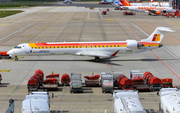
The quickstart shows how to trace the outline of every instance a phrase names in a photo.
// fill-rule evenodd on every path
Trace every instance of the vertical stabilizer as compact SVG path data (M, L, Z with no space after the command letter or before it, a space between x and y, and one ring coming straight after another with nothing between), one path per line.
M166 32L175 32L169 28L165 27L157 27L153 33L146 39L141 40L141 41L150 42L160 43L162 40Z
M127 0L123 0L123 5L126 6L132 6Z

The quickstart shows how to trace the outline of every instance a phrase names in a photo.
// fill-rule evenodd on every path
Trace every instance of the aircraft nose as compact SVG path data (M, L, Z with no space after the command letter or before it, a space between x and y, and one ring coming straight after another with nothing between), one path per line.
M13 50L11 50L7 52L7 54L12 55L13 55Z

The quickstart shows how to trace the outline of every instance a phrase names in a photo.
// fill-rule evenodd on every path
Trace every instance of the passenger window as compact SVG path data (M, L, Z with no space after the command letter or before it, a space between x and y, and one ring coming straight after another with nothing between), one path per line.
M63 46L60 47L63 48Z
M67 48L67 46L64 47Z
M78 48L78 46L75 47Z
M74 46L73 47L74 49Z
M59 48L59 47L60 46L56 47Z
M109 45L105 46L108 47L108 46Z
M71 46L68 47L71 48Z
M54 48L55 48L55 47L54 46Z
M34 48L37 49L37 47Z
M44 47L41 48L44 49Z
M32 48L33 50L33 47Z

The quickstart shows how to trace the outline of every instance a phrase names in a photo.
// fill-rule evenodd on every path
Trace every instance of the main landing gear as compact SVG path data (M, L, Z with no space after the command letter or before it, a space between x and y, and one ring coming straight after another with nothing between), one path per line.
M18 61L18 59L16 55L15 57L15 61Z
M100 62L100 58L96 56L95 59L96 62Z

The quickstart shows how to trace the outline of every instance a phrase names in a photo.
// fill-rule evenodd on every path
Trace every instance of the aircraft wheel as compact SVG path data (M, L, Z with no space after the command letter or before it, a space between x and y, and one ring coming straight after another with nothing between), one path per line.
M100 61L100 58L99 57L95 57L95 61L98 62Z
M16 55L15 57L15 61L18 61L18 59Z

